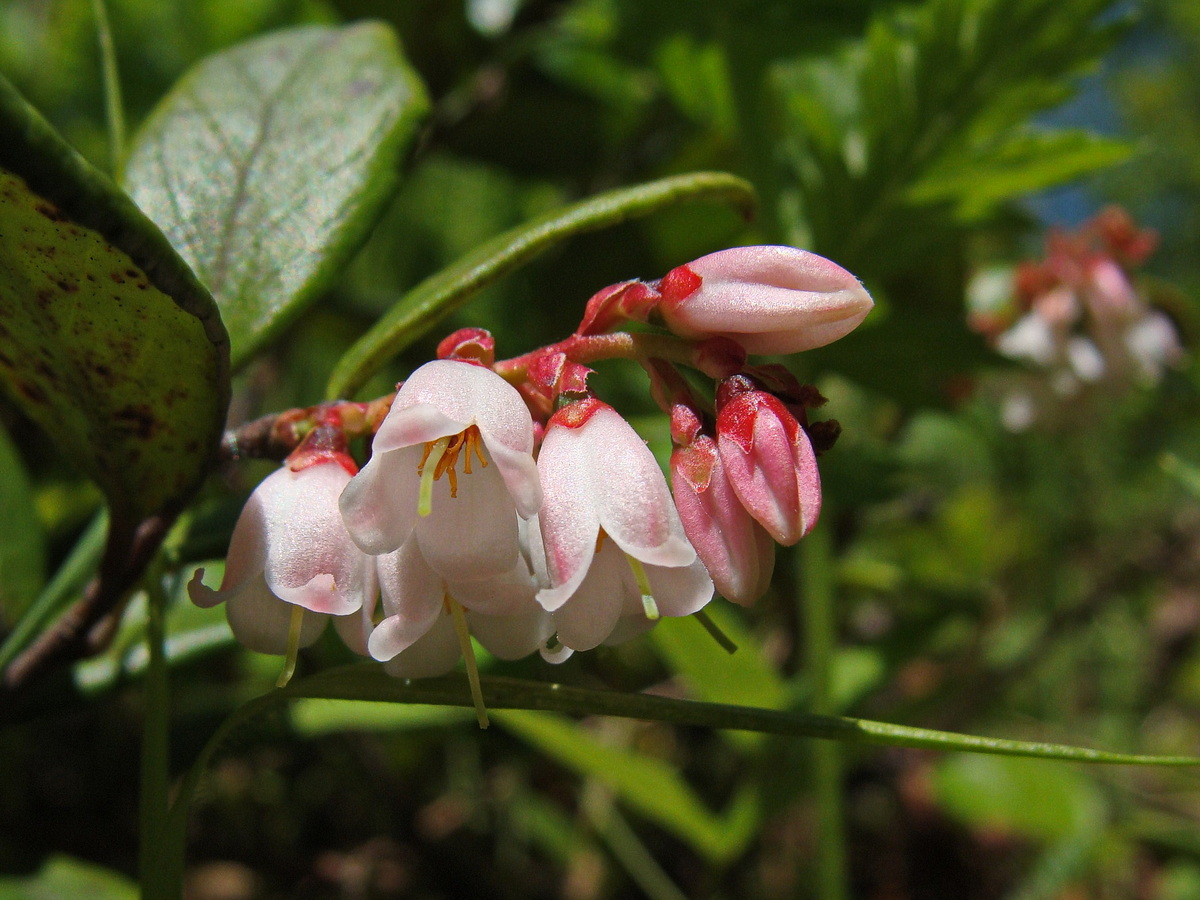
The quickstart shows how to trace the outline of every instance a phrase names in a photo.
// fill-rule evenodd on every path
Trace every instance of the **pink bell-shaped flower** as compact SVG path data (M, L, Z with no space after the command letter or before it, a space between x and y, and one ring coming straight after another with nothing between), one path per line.
M414 534L425 562L442 577L455 580L482 579L510 572L520 556L517 516L528 518L541 506L541 490L533 457L533 422L518 391L489 369L463 360L435 360L417 369L402 386L374 439L371 459L342 493L341 510L347 529L362 551L377 555L397 550Z
M548 586L539 591L536 600L553 613L561 644L574 650L589 649L605 641L629 635L660 615L681 616L699 611L712 597L712 584L687 540L661 471L645 443L613 408L590 397L560 409L549 421L537 462L546 501L539 516ZM538 559L536 542L531 535L535 565Z
M337 500L351 478L354 462L343 453L305 459L298 470L286 465L263 480L250 496L233 530L222 586L214 591L200 581L204 571L199 569L187 589L193 602L205 608L224 601L234 636L245 646L259 652L283 655L289 652L289 630L296 619L296 609L317 615L304 615L297 646L308 646L318 638L329 616L344 617L359 611L375 592L374 562L353 543L342 522Z
M787 246L751 246L718 251L670 271L657 286L663 297L656 310L669 330L688 338L720 336L734 339L751 354L787 354L823 346L844 336L860 324L874 304L869 295L854 275L822 256Z
M718 388L717 444L725 474L734 492L747 511L781 544L792 545L811 530L818 518L821 505L821 488L815 453L807 435L795 417L777 397L756 388L753 380L743 376L733 376Z

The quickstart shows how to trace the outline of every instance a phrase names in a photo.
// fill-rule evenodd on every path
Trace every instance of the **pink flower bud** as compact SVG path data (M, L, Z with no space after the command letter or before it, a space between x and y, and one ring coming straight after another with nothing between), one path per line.
M645 321L653 308L660 300L659 293L644 282L633 280L609 286L596 293L587 303L585 313L576 333L583 335L603 334L630 320Z
M737 341L751 354L787 354L823 346L846 335L862 321L874 304L857 278L831 261L811 253L785 246L754 246L718 251L672 271L658 285L663 297L657 308L668 329L689 339L720 335Z
M769 587L773 571L775 545L771 536L747 511L738 498L725 472L715 440L706 435L699 435L690 445L677 448L671 456L672 488L684 530L712 579L718 593L737 604L748 605L763 595Z
M718 392L717 440L720 458L732 489L747 511L781 544L792 545L811 530L818 518L821 505L821 492L815 454L809 438L794 416L777 397L754 388L750 379L736 376L723 384Z
M456 331L442 340L438 345L436 353L438 359L455 359L475 362L486 367L491 367L495 360L495 341L490 332L483 328L468 327Z

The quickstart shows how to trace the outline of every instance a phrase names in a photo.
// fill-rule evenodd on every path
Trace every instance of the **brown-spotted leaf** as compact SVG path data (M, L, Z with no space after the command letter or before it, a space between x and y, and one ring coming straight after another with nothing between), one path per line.
M0 78L0 249L0 381L19 407L44 430L59 450L99 484L109 501L113 521L127 531L146 518L178 507L195 489L211 462L223 425L229 395L228 342L214 302L160 232L114 184L77 154Z

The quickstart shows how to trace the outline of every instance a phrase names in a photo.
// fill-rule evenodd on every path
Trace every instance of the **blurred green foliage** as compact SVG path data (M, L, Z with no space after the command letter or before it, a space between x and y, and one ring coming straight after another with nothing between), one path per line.
M820 463L836 555L837 631L831 702L839 712L930 727L1168 754L1200 748L1200 500L1191 486L1200 457L1200 386L1194 366L1169 373L1159 386L1083 393L1058 418L1019 434L1006 430L982 381L1016 376L966 325L963 294L974 267L1019 259L1042 235L1023 198L1085 175L1161 230L1162 249L1149 268L1164 281L1144 289L1187 325L1200 287L1200 104L1196 95L1200 19L1191 0L1154 0L1135 23L1105 0L855 0L844 2L565 0L335 0L111 0L109 5L131 131L136 131L186 70L203 58L279 28L377 18L391 25L432 106L405 158L388 163L399 184L361 252L264 341L235 383L235 419L318 401L339 359L405 292L509 228L599 192L698 169L726 169L757 186L763 209L751 224L717 203L688 204L570 240L491 286L442 326L492 329L501 355L514 355L569 334L594 290L629 277L652 277L721 245L790 241L829 256L863 278L879 305L858 334L787 363L821 388L845 433ZM497 715L497 729L477 735L467 715L309 701L236 733L196 807L188 896L207 897L222 876L244 896L815 897L812 747L779 739L677 728ZM1193 775L852 747L842 754L851 897L1186 898L1200 886L1200 808ZM60 853L132 872L140 654L137 602L109 652L47 687L36 715L0 735L0 898L50 896L57 879L93 877ZM662 623L650 637L548 667L539 660L487 664L492 673L802 710L812 690L802 650L803 595L782 563L771 593L752 610L723 606L712 613L741 647L729 658L691 621ZM98 498L16 409L1 403L0 614L11 627L62 563ZM91 4L82 0L10 0L0 5L0 69L93 164L110 171ZM276 663L232 647L227 629L178 595L168 622L176 774L231 708L271 686ZM171 544L181 565L220 559L240 501L265 470L244 466L207 490ZM1103 63L1126 119L1118 135L1052 127L1045 118ZM635 370L609 365L596 381L660 445L664 429ZM363 389L378 395L431 354L435 334L412 345ZM348 658L331 637L302 660L313 669Z

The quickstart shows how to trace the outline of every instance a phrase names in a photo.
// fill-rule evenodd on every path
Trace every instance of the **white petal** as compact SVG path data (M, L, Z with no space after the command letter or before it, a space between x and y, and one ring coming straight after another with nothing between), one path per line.
M432 626L423 636L404 651L384 664L383 668L391 676L404 678L421 678L442 675L454 669L460 657L460 647L450 614L443 612Z
M605 542L591 565L586 577L568 601L554 612L554 623L561 643L577 651L589 650L600 644L611 634L622 612L626 596L632 594L637 597L636 590L630 592L628 585L633 576L621 551L610 542Z
M299 608L278 598L271 593L264 579L260 576L248 580L228 595L226 610L228 620L235 637L242 645L257 652L285 656L288 646L288 638L293 612ZM300 647L309 646L319 638L328 617L322 614L305 611L300 640Z
M536 463L530 451L511 447L497 438L493 432L480 428L480 435L503 480L505 487L521 517L527 519L538 512L543 502L543 494Z
M376 558L382 602L385 617L371 632L367 645L371 656L379 660L387 660L406 650L428 632L444 611L445 588L442 579L428 566L421 553L417 542L414 538L398 550Z
M445 475L434 483L431 514L417 520L414 532L425 558L433 569L449 580L470 580L503 575L511 570L520 557L519 532L512 501L494 464L481 467L476 459L471 474L458 473L457 498L450 495L449 477Z
M1059 343L1055 332L1042 316L1031 312L1023 317L1007 331L1000 335L996 342L996 349L1003 355L1016 359L1025 359L1039 365L1046 366L1052 364L1059 354Z
M332 617L335 630L349 649L356 654L369 657L368 640L372 627L371 619L361 611L349 615Z
M262 486L282 473L278 471L271 475L250 495L240 514L232 533L221 585L221 592L234 588L248 580L262 575L267 553L267 523L263 505Z
M424 447L409 447L376 454L348 484L342 493L339 504L344 524L355 543L366 553L376 555L396 550L408 539L416 522L419 487L417 471Z
M534 600L537 588L526 562L522 557L509 572L496 577L479 580L448 582L448 593L467 610L490 616L531 615L541 610Z
M1069 340L1066 349L1068 360L1074 373L1083 382L1095 382L1103 378L1106 370L1106 362L1100 350L1092 340L1082 336L1075 336Z
M297 472L284 468L269 476L254 493L260 498L266 529L267 557L263 571L268 585L276 596L315 612L337 615L349 614L362 607L368 569L367 557L353 543L342 522L338 507L338 498L351 477L336 461L309 466Z
M470 611L467 616L471 632L488 651L500 659L513 660L525 657L537 650L554 632L554 627L550 614L535 606L525 614L493 616Z
M389 421L406 409L421 404L430 404L449 420L459 424L459 428L446 434L459 433L471 424L478 425L481 432L513 449L532 454L533 445L532 421L527 407L517 390L489 369L474 364L456 360L434 360L415 370L401 387L377 438L383 437L389 447L394 439L406 443L432 440L436 438L420 436L396 426L395 436Z
M363 656L370 656L368 641L370 634L374 627L374 617L379 595L378 578L376 572L377 557L369 559L368 572L368 582L366 586L364 604L358 612L345 616L334 617L334 625L344 643L354 652Z
M547 610L555 611L567 601L584 579L592 562L599 533L598 511L592 499L586 443L582 444L575 438L577 429L551 428L546 435L537 461L545 498L539 515L540 537L543 545L546 577L552 586L539 592L536 600ZM541 560L536 560L533 567L539 568ZM537 542L531 540L531 554Z
M588 500L595 506L601 527L625 552L649 565L686 565L696 557L685 535L664 476L647 445L619 413L607 406L597 410L580 428L566 430L575 432L574 459L581 471L587 473L586 489L590 494Z
M687 566L673 567L645 566L645 570L657 608L663 616L683 616L690 615L700 610L712 599L714 592L713 583L702 563L698 560Z
M420 403L405 407L399 407L394 403L372 442L373 453L391 452L397 449L421 446L441 438L459 434L471 425L471 421L448 415L437 405L430 403Z

